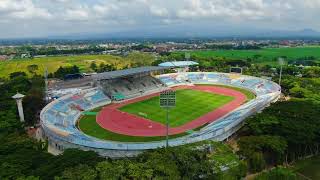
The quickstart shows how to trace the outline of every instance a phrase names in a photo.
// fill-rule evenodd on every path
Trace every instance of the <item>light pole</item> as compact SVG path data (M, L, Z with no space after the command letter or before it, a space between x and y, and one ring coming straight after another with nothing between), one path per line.
M159 97L160 103L160 107L166 109L166 147L170 146L169 145L169 108L175 107L176 103L176 95L174 91L172 90L167 90L160 93L160 99Z
M278 61L280 65L280 70L279 83L278 82L279 86L281 86L282 74L284 62L284 59L280 57L278 60Z
M45 82L45 100L47 104L49 102L48 89L48 69L46 66L44 74Z
M23 97L25 97L25 95L18 93L15 95L11 97L16 100L18 111L21 123L22 122L26 121L24 119L24 114L23 110L22 101Z
M166 147L170 146L169 145L169 107L166 107Z

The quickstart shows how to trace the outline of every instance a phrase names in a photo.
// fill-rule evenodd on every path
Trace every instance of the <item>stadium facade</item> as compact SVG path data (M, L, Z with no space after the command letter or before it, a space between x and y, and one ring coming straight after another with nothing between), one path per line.
M281 89L279 85L271 81L256 77L234 74L211 72L192 72L164 74L153 76L162 72L167 68L161 67L144 67L126 70L104 73L91 77L94 82L91 87L88 87L63 95L50 103L41 111L41 125L50 147L60 151L62 151L67 148L78 148L84 150L92 150L97 152L101 155L111 157L117 157L132 156L136 155L144 150L157 148L165 146L165 141L143 142L118 142L98 139L85 134L77 127L77 123L81 116L83 111L87 111L116 102L148 95L152 93L159 92L175 86L198 84L224 85L246 89L254 93L256 97L218 119L208 124L199 130L185 136L169 140L169 146L177 146L207 140L223 141L236 132L244 123L244 119L260 111L279 99L281 93Z

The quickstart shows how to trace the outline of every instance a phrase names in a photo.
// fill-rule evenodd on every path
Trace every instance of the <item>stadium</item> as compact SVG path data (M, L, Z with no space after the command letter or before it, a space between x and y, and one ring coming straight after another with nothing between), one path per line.
M40 112L41 126L45 136L48 140L50 148L60 152L68 148L78 148L84 150L93 150L106 157L127 157L134 156L145 150L165 147L167 130L166 121L166 110L159 106L159 93L168 90L173 90L176 94L176 106L169 109L169 125L168 129L169 139L169 146L177 146L206 140L223 141L235 133L244 124L244 119L264 109L280 97L281 89L279 85L271 81L265 79L234 73L202 72L188 72L188 66L193 65L193 62L170 62L154 66L134 68L102 73L79 79L56 83L50 87L49 96L55 98ZM174 70L174 73L165 73Z

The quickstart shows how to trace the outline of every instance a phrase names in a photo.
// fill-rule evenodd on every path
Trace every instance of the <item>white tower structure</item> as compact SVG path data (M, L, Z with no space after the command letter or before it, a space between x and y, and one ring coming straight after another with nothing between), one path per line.
M22 122L26 121L24 119L24 114L23 110L22 101L23 97L25 97L25 95L18 93L15 95L11 97L14 99L15 99L17 104L19 116L20 117L20 121Z

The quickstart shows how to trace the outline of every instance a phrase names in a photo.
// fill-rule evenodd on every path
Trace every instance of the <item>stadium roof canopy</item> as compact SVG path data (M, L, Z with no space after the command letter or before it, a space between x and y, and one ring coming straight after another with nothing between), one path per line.
M94 75L93 74L93 78L98 79L102 79L106 80L109 79L113 79L123 77L130 76L147 73L169 69L168 67L150 66L146 66L144 67L140 67L127 69L114 71L107 72L101 73Z
M170 62L166 62L159 64L159 66L164 67L183 67L195 65L198 65L198 63L193 61L174 61Z

